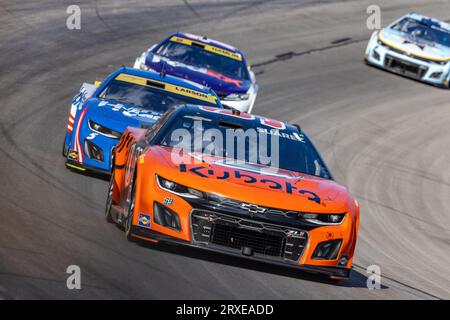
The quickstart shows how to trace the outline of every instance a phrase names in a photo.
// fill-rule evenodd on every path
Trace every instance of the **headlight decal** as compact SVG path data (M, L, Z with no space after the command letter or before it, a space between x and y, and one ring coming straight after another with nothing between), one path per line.
M115 139L121 139L119 138L123 135L121 133L112 129L106 127L90 119L88 121L89 128L93 131L107 137Z
M198 190L178 184L170 180L165 179L158 175L156 175L156 179L159 187L162 189L175 194L179 195L179 196L188 198L197 199L204 198L205 194L202 192Z
M239 101L248 100L250 96L248 93L242 94L233 93L228 95L223 98L222 99L222 100L227 101Z

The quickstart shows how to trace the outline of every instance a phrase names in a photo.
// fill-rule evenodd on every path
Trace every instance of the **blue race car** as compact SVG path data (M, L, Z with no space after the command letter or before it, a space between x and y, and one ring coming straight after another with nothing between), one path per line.
M82 171L86 170L109 174L112 168L111 157L114 148L127 127L150 127L172 106L182 104L189 104L218 107L222 108L219 98L211 89L192 82L163 74L123 67L113 73L102 83L90 84L84 83L72 102L62 154L66 159L66 167Z
M150 48L135 60L134 67L143 70L153 70L157 72L163 72L210 87L217 93L223 104L243 112L251 113L258 91L255 75L250 69L242 52L227 44L208 38L186 33L175 33Z

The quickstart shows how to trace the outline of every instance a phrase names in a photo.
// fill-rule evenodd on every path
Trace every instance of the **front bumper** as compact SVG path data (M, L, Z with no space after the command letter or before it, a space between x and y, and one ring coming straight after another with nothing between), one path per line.
M189 247L216 253L229 255L231 256L243 258L258 262L265 263L282 267L288 267L315 274L321 274L336 279L346 279L350 277L351 268L334 267L310 265L305 264L303 265L288 263L274 259L268 259L259 255L254 255L250 256L242 254L241 252L224 247L223 246L211 245L199 242L192 242L172 237L162 233L148 229L136 226L133 225L131 234L134 238L154 243L157 242L161 242Z
M232 200L225 200L219 205L200 200L186 199L158 187L154 180L154 188L138 191L140 195L139 201L136 201L135 211L140 213L133 218L133 228L132 233L138 238L154 242L161 241L176 243L259 261L264 261L273 264L302 269L341 278L347 277L351 268L354 249L356 240L357 224L348 213L340 225L322 226L292 218L286 216L278 210L272 210L277 212L253 213L239 206ZM161 205L167 202L165 207L178 215L180 229L176 230L163 226L155 221L155 202ZM325 242L340 241L338 248L334 257L320 258L315 256L316 249ZM144 227L140 226L139 215L145 215L151 222ZM204 224L198 218L198 214L203 215ZM155 175L150 173L141 172L142 176ZM138 190L142 183L137 182ZM148 179L144 185L148 186Z
M386 45L379 44L376 40L377 37L373 37L376 38L370 42L366 51L365 58L366 62L374 66L411 78L435 85L448 87L449 82L450 62L443 64L418 58L399 51Z

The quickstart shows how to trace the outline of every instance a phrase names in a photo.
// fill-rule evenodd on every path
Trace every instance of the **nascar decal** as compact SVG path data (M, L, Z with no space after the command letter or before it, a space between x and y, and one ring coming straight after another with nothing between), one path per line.
M238 53L234 52L224 49L208 44L180 37L174 36L169 40L171 41L191 46L193 44L201 47L206 51L212 52L217 54L231 58L240 61L242 60L242 56Z
M181 164L179 168L180 172L190 172L195 174L200 177L205 178L214 178L220 180L226 180L232 177L242 181L247 184L252 184L259 183L267 185L271 189L277 190L291 194L295 194L295 193L306 196L308 200L321 204L321 198L315 193L309 190L301 189L295 186L289 182L280 182L275 180L263 178L264 179L251 175L239 170L223 171L223 175L218 176L214 170L203 166L195 166L189 167L185 164Z
M174 93L180 95L185 96L212 103L217 104L216 96L202 92L196 90L154 80L152 80L142 77L126 74L121 73L114 79L118 80L140 85L150 87L161 90Z

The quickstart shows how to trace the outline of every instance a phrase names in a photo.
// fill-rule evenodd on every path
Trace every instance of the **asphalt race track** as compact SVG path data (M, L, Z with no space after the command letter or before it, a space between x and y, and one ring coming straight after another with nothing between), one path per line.
M382 25L412 10L446 20L450 19L450 4L447 0L347 1L245 1L143 1L77 1L81 8L81 30L67 30L66 9L72 1L0 1L0 298L63 298L185 299L192 298L238 299L450 299L450 92L400 77L365 65L362 56L371 31L366 28L366 6L377 3L382 7ZM312 137L339 182L347 186L361 204L361 223L354 270L350 279L336 284L296 271L168 245L140 245L128 242L120 229L106 222L103 215L107 181L74 173L65 168L61 148L71 99L83 81L101 80L122 64L131 65L137 55L164 36L174 31L187 31L210 36L241 48L254 66L261 88L253 113L298 123ZM66 267L79 264L82 271L82 290L67 290L66 285ZM366 286L368 265L379 265L382 273L382 289L369 291Z

